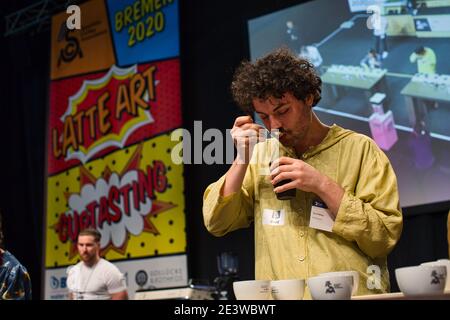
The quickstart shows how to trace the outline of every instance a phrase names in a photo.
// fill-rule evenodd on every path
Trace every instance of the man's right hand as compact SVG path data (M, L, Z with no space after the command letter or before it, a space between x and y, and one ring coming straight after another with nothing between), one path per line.
M246 171L248 167L254 147L258 141L263 141L265 134L265 130L262 126L255 124L250 116L243 116L236 118L231 133L231 135L237 149L237 155L235 160L227 172L225 182L220 192L221 196L224 197L239 191L242 185Z
M264 127L254 123L252 118L249 116L239 116L235 121L232 129L231 130L231 135L235 144L237 151L237 156L235 161L239 164L248 164L250 161L254 147L257 143L264 140L264 134L265 130Z

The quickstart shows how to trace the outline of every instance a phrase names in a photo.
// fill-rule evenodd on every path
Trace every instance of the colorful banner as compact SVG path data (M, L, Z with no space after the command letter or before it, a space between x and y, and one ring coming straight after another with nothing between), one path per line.
M114 53L112 45L106 11L102 0L96 0L87 2L80 6L81 13L82 29L67 30L66 21L69 15L64 12L57 15L53 16L52 21L51 35L52 39L51 54L51 79L56 79L106 69L115 63Z
M133 54L120 48L122 40L115 30L113 35L110 28L116 22L108 21L105 4L102 0L93 0L80 5L82 20L81 30L69 31L65 26L66 13L55 15L52 22L52 51L48 142L46 230L45 237L46 299L65 299L67 292L64 270L79 261L76 245L77 235L83 228L94 227L101 233L101 256L114 263L127 275L143 270L150 275L157 273L170 257L170 267L177 270L177 277L161 277L156 288L187 285L185 217L183 166L172 162L171 151L180 141L171 141L171 134L181 127L180 66L178 56L178 9L176 1L138 1L140 5L121 1L111 1L108 5L111 19L120 17L117 10L122 10L126 23L130 7L142 6L140 18L164 14L166 31L161 30L161 37L149 37L132 48ZM137 285L127 277L129 296L133 298ZM171 41L176 41L176 49L162 41L170 34ZM126 59L117 56L130 54ZM114 38L114 51L110 38Z
M117 65L122 66L144 62L150 60L157 60L170 58L179 56L179 30L178 7L178 0L126 0L122 1L112 0L107 0L109 17L115 50L117 55Z
M77 255L75 244L79 231L87 227L95 227L102 233L101 252L107 259L124 259L185 252L186 243L184 229L183 169L181 165L176 165L171 162L170 150L176 144L165 134L133 146L120 150L102 158L74 168L48 178L47 215L47 226L46 248L48 253L46 257L46 267L53 267L71 264L76 261Z
M124 69L113 66L108 71L94 74L55 81L51 82L50 107L52 111L49 118L50 134L48 148L49 174L54 174L78 164L86 162L110 152L149 138L159 133L168 131L181 127L180 72L179 61L175 59L161 62L129 67Z

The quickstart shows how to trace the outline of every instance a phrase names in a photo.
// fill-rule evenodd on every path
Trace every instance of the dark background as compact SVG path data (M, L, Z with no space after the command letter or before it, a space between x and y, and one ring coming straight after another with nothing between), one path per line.
M37 33L30 30L23 34L4 38L4 16L24 7L34 1L0 2L1 27L0 32L1 63L0 92L0 135L3 139L0 160L0 210L2 214L7 248L29 269L33 283L33 298L40 299L43 255L43 220L45 204L45 156L49 77L50 39L49 29ZM180 0L182 84L184 127L191 130L195 120L203 121L203 130L210 128L229 129L240 112L231 99L229 88L233 71L242 59L249 59L247 19L303 2L266 0L235 1ZM218 239L209 234L203 226L202 209L202 197L205 187L226 172L228 165L186 165L185 170L189 275L193 279L213 280L218 274L216 260L217 254L224 251L234 251L239 257L239 278L250 279L254 277L254 241L252 228L237 231ZM393 290L398 290L393 275L393 269L449 256L446 235L446 225L448 202L434 205L404 209L404 228L401 240L389 257Z

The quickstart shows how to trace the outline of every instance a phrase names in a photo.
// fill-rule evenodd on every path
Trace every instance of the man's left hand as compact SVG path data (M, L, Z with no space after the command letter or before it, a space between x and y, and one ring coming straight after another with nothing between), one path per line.
M321 183L326 177L313 167L301 160L287 157L281 157L273 162L270 168L272 181L273 186L284 180L292 180L292 181L276 188L273 190L277 193L283 192L287 190L295 188L304 191L317 193Z
M295 188L307 192L312 192L319 196L327 205L333 215L336 215L339 209L342 198L344 194L344 189L329 177L321 173L315 168L301 160L287 157L281 157L273 162L270 167L272 183L274 185L284 180L292 180L292 181L277 187L273 190L277 193L283 192L287 190Z

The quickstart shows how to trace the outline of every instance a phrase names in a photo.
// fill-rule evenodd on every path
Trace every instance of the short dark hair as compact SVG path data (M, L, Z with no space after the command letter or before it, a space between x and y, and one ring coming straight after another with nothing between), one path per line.
M253 63L247 61L243 61L236 71L231 85L231 89L234 100L245 113L250 114L254 112L254 107L252 101L256 98L265 100L272 96L279 99L287 92L291 93L298 99L304 101L309 95L313 95L313 107L321 100L321 87L322 81L315 70L313 65L307 60L296 56L293 52L286 48L281 48L257 60Z
M88 228L81 230L78 236L78 237L83 236L93 236L95 241L98 242L100 242L101 238L101 234L97 229L91 228Z
M426 51L424 46L420 46L416 48L415 51L416 54L423 55L425 52Z

